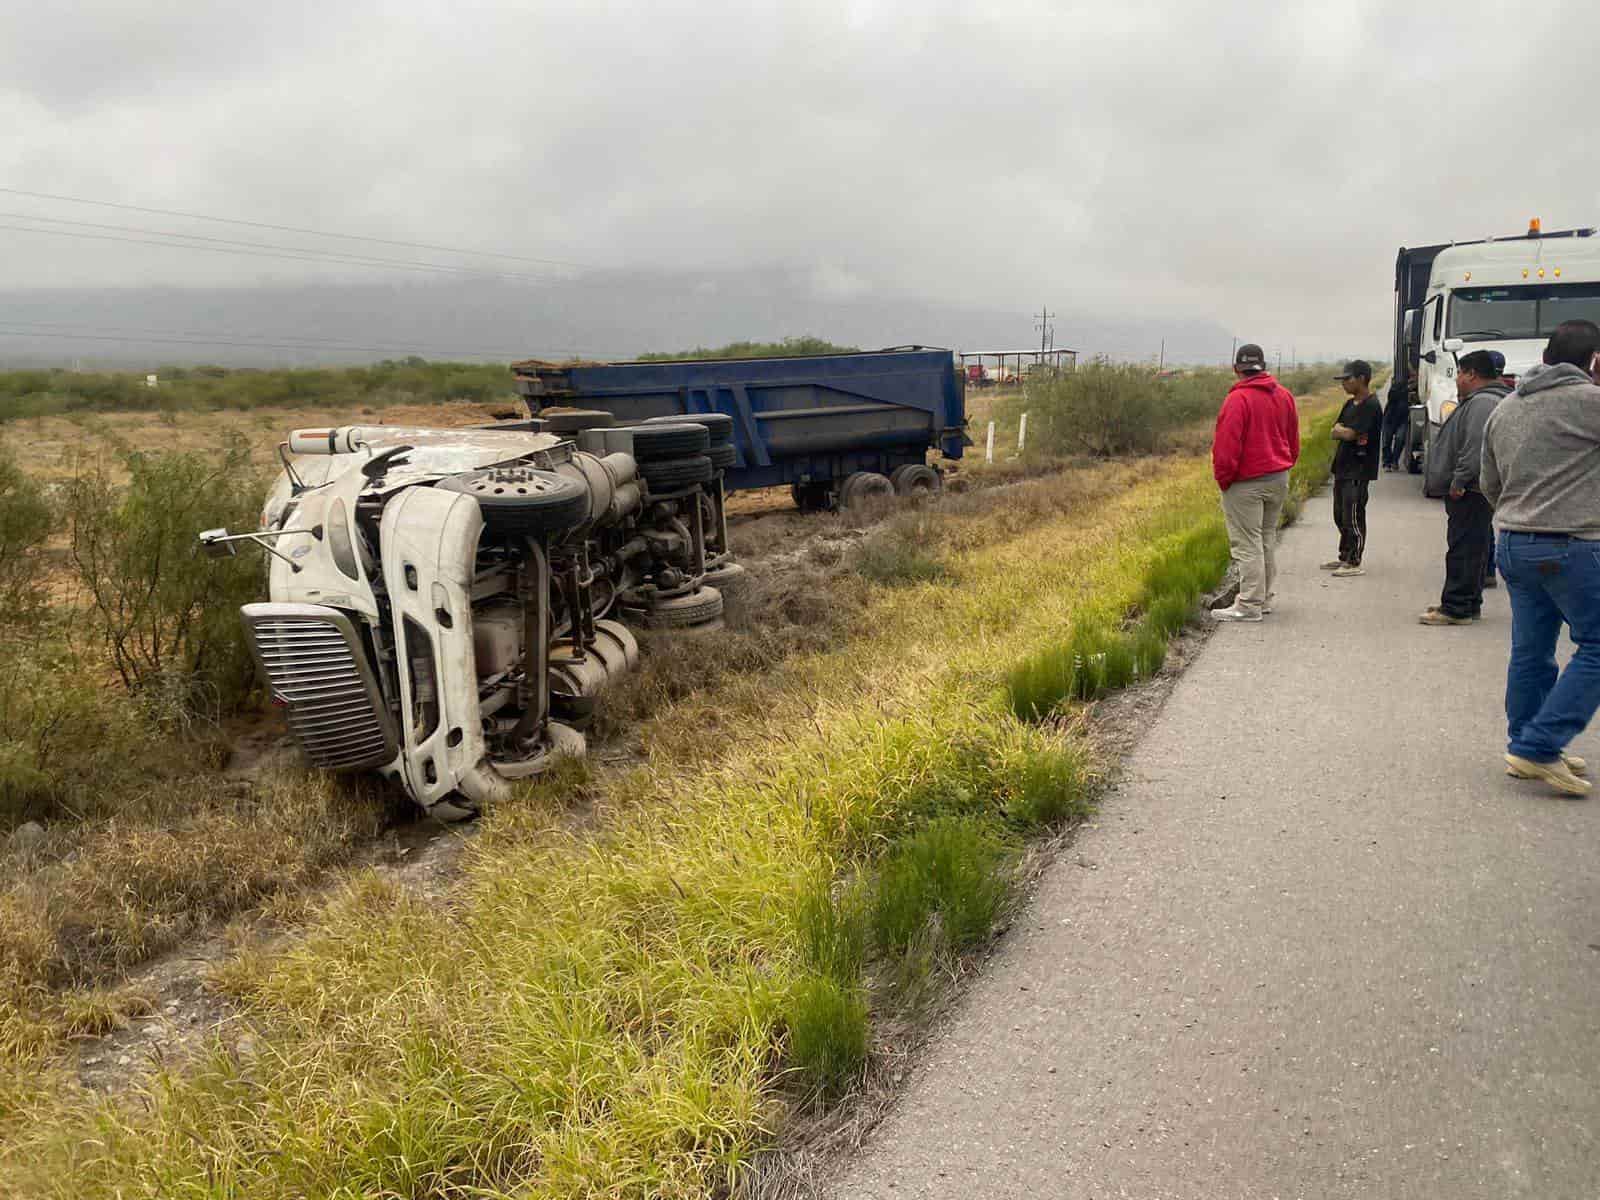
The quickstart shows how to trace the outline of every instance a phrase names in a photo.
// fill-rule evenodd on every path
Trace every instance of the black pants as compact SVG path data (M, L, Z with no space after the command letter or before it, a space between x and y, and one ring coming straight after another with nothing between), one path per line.
M1382 465L1391 468L1398 467L1407 432L1406 421L1384 427L1381 435Z
M1366 512L1370 481L1364 478L1344 478L1336 477L1334 481L1334 519L1340 534L1338 558L1345 564L1357 566L1361 564L1366 543L1367 525Z
M1449 616L1468 617L1479 615L1482 607L1485 572L1492 539L1492 507L1479 492L1467 492L1460 500L1446 498L1447 526L1447 548L1445 564L1445 582L1439 608Z

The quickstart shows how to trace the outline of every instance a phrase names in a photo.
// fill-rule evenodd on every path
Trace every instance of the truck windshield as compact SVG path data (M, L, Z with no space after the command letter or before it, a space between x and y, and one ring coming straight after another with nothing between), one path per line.
M1561 322L1579 318L1600 322L1600 282L1532 286L1468 288L1456 290L1451 294L1447 334L1469 340L1547 338Z

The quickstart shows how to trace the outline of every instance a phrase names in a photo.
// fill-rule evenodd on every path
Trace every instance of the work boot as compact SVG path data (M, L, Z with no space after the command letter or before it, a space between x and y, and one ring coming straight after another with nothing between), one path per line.
M1448 613L1438 608L1430 608L1419 616L1419 623L1429 626L1453 626L1470 625L1474 618L1467 616L1456 616Z
M1587 795L1592 786L1588 780L1579 777L1562 757L1547 763L1536 762L1507 752L1504 757L1508 767L1517 778L1544 780L1561 793L1577 796Z
M1348 577L1361 576L1365 574L1364 570L1360 565L1347 563L1339 566L1332 571L1333 576L1338 577Z
M1236 604L1229 607L1211 611L1211 617L1220 622L1259 622L1263 619L1261 611L1241 608Z
M1588 776L1588 766L1586 760L1576 755L1570 755L1563 752L1560 757L1565 766L1573 775L1581 777ZM1539 776L1524 773L1518 768L1510 764L1508 755L1507 775L1522 779L1535 778Z
M1336 559L1321 564L1320 569L1326 571L1337 571L1346 565L1342 559Z
M1429 605L1424 613L1437 613L1442 611L1438 605ZM1481 620L1481 611L1476 611L1470 614L1470 621L1477 622Z

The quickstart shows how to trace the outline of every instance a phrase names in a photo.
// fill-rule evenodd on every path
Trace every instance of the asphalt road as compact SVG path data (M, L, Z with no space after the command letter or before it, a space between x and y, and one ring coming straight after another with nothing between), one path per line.
M1443 506L1420 498L1417 479L1391 474L1374 486L1366 577L1334 580L1316 567L1337 548L1325 495L1282 540L1277 612L1262 625L1222 626L1179 682L1094 824L1047 874L1030 906L933 1044L894 1110L830 1189L839 1198L988 1197L1283 1198L1595 1198L1600 1185L1600 798L1574 801L1504 775L1502 691L1510 621L1503 587L1488 594L1483 622L1472 627L1431 629L1415 621L1442 583ZM1600 760L1600 738L1591 730L1572 750Z

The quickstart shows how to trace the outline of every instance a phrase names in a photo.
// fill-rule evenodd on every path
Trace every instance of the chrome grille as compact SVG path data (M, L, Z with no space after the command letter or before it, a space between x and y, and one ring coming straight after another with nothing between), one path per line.
M329 770L350 770L380 766L394 758L398 747L394 727L352 621L344 614L331 608L304 604L252 604L242 610L255 655L276 698L286 705L291 730L312 764Z

